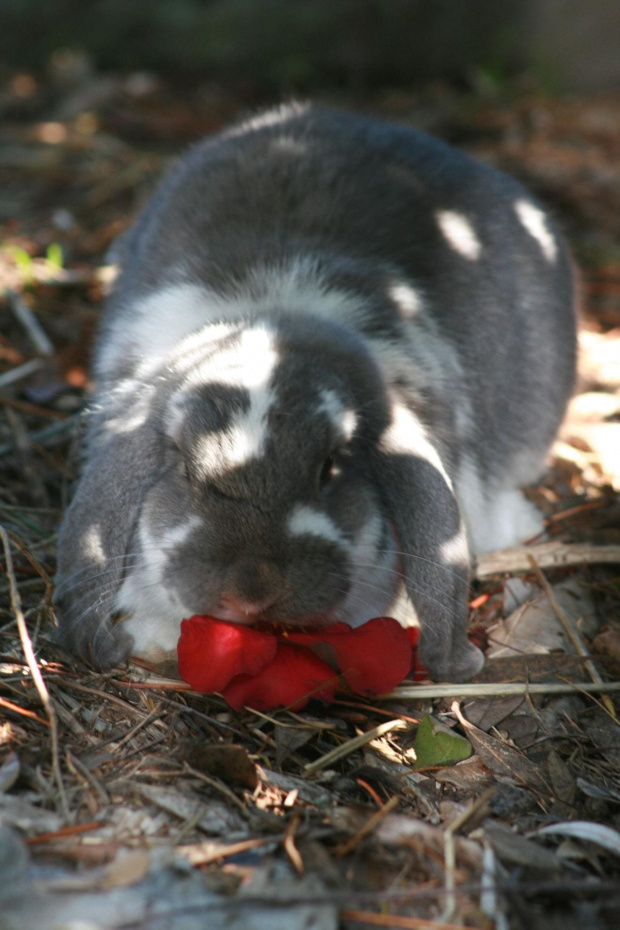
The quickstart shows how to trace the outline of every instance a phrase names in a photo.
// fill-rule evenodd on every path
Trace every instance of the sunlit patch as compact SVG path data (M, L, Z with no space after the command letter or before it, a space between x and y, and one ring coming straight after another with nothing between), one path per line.
M335 431L340 434L345 441L349 441L352 437L355 431L357 424L357 416L354 411L346 407L339 396L334 390L324 389L320 391L321 401L318 411L326 414Z
M202 522L198 516L192 516L184 523L177 525L161 534L161 547L163 551L168 551L171 547L182 545L196 529L202 526Z
M349 550L351 545L345 538L340 530L328 515L305 505L297 505L289 517L287 527L290 534L297 536L309 535L318 537L327 541L335 543Z
M106 431L114 435L125 435L140 429L146 422L150 415L153 396L155 389L154 385L140 387L140 392L129 409L123 409L122 415L110 419L106 422L105 427Z
M57 122L45 122L37 125L35 132L36 138L40 141L50 145L57 145L66 141L68 133L67 128L63 123Z
M297 157L305 154L308 148L307 143L288 135L283 135L275 138L271 145L273 151Z
M112 327L109 339L100 357L98 365L99 371L104 375L111 371L118 362L125 363L132 358L138 360L149 359L157 355L167 355L178 341L204 326L210 319L210 294L203 286L185 283L170 285L126 307L126 312Z
M81 540L83 553L85 557L99 566L105 565L106 560L106 556L103 545L100 528L95 524L88 527Z
M419 314L423 309L423 301L419 292L406 283L401 282L391 285L388 291L390 296L397 306L401 316L406 319L411 319Z
M451 248L470 261L474 261L479 258L482 250L482 245L470 221L464 216L458 212L445 210L436 212L435 217L441 231Z
M209 360L207 372L199 372L198 383L207 383L211 381L221 384L240 386L250 389L265 389L279 358L272 331L266 326L258 326L241 331L238 342L228 348L213 355ZM191 374L187 381L193 380Z
M235 306L240 314L247 315L248 311L258 312L281 309L289 313L309 313L332 320L356 320L364 307L363 299L358 295L337 287L327 280L318 260L311 255L300 255L285 264L259 265L252 269L236 294L230 297L231 306Z
M519 220L528 233L538 242L545 257L550 262L554 262L557 257L557 243L547 224L547 218L541 209L526 200L517 200L513 206Z
M279 125L286 122L292 118L300 116L309 109L309 104L293 103L285 104L254 117L238 126L227 131L225 135L229 136L244 135L250 130L266 128Z

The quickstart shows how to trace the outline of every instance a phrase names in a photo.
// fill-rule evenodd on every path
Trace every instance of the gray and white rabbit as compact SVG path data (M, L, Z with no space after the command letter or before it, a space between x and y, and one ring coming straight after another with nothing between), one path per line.
M200 143L172 170L118 249L120 273L103 317L95 363L97 394L90 410L85 468L60 532L56 602L63 645L103 668L133 654L156 660L175 653L181 619L197 613L243 623L267 621L305 628L342 620L353 626L383 614L422 627L421 658L435 679L465 680L480 669L484 657L466 638L469 554L513 544L535 533L541 520L518 488L539 478L573 384L575 350L575 318L571 264L564 243L548 214L518 183L419 132L371 119L302 105L278 108Z

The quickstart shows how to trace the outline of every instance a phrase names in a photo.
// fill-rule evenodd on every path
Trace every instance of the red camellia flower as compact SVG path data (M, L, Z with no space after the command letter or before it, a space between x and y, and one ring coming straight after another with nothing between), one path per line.
M404 629L394 618L376 618L353 630L342 622L310 633L289 631L269 632L204 616L196 616L182 621L178 650L179 670L182 678L197 692L220 692L234 710L248 705L258 710L268 710L278 706L286 706L296 710L303 708L311 697L328 702L333 700L336 691L348 690L363 695L379 694L390 691L412 671L418 679L424 672L414 659L419 632L416 628Z

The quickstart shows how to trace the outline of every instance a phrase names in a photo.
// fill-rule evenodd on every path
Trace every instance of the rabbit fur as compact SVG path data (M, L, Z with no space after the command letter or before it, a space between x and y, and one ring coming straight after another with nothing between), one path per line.
M115 252L120 271L103 316L94 365L97 389L89 411L84 471L61 527L56 595L62 644L100 667L112 666L131 653L155 660L174 655L182 618L199 613L243 623L266 621L303 627L343 620L354 627L382 613L422 627L422 660L435 679L464 680L480 670L484 657L466 636L470 554L517 543L538 531L540 518L518 489L539 477L571 391L575 360L575 319L572 266L561 236L548 214L518 183L423 133L368 118L302 105L288 105L257 117L198 144L173 168Z

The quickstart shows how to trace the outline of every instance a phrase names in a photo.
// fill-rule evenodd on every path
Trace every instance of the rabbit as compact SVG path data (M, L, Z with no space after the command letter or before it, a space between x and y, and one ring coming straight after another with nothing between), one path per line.
M541 527L540 516L519 489L539 478L571 392L575 363L575 307L572 263L562 236L547 211L517 182L418 130L307 104L288 104L259 115L199 143L169 172L135 224L115 246L119 273L102 318L94 361L96 392L87 413L84 471L60 529L56 596L61 644L98 667L111 667L132 654L153 661L174 657L182 618L199 613L238 623L314 628L342 620L353 627L383 614L421 628L421 661L435 680L465 681L481 669L485 658L466 636L469 571L474 554L526 540Z

